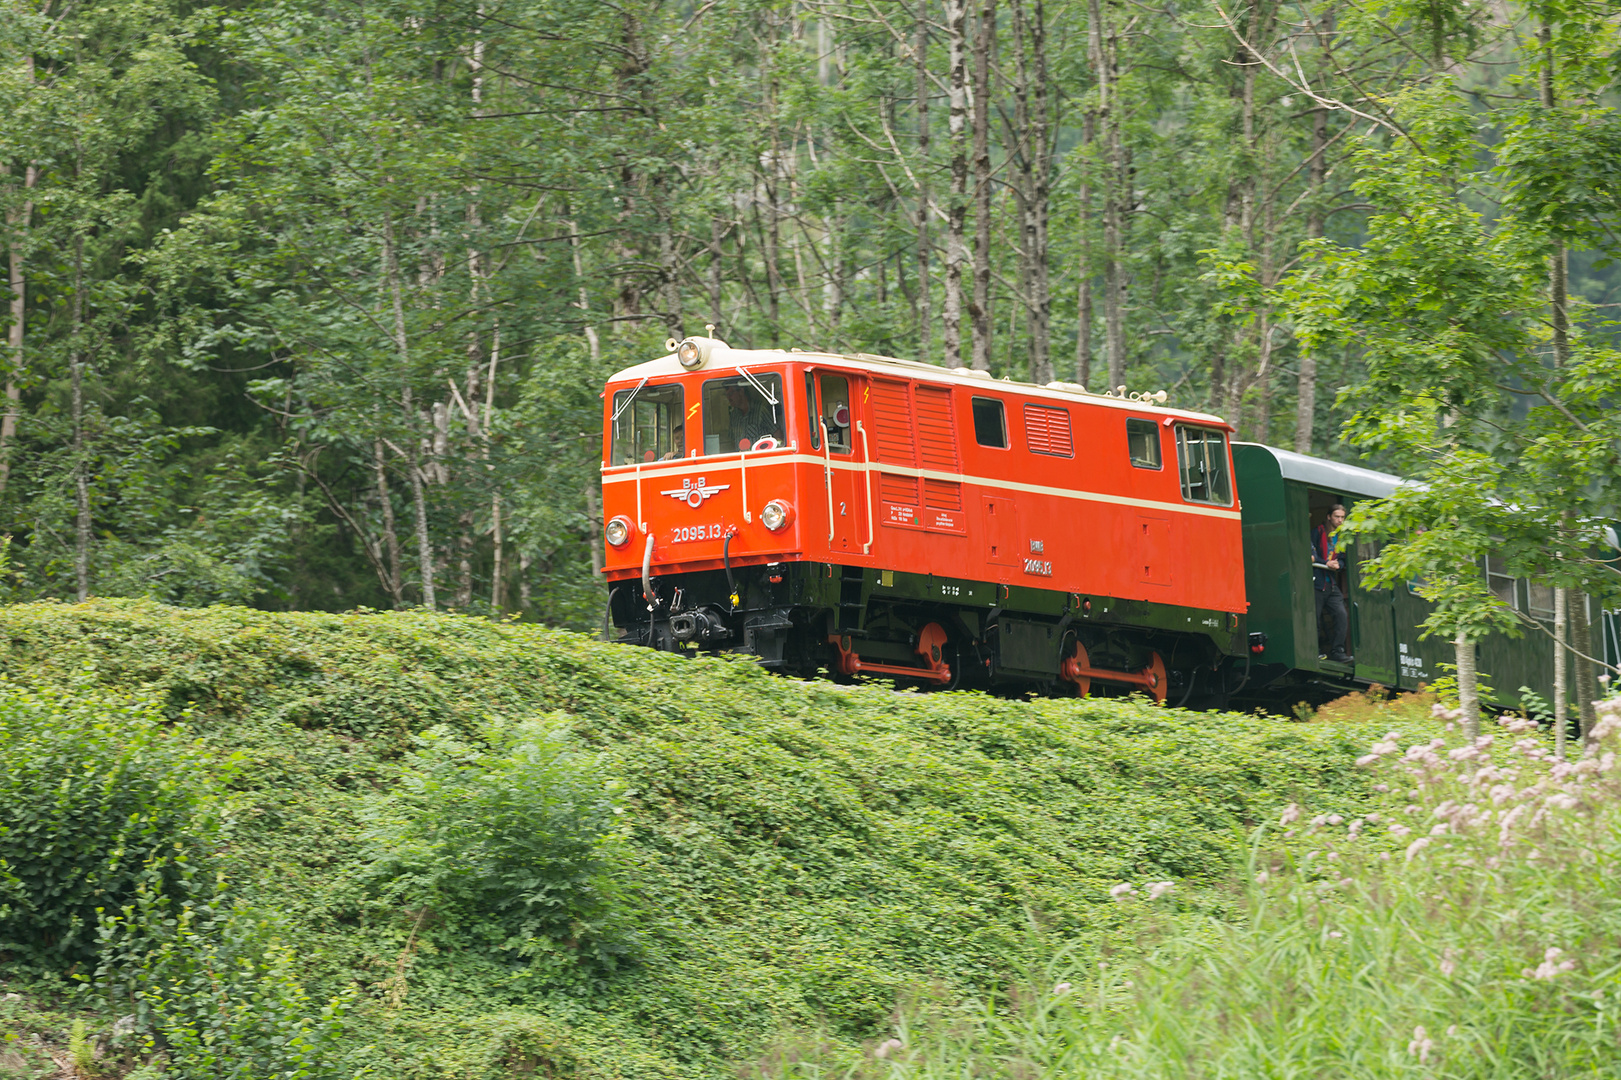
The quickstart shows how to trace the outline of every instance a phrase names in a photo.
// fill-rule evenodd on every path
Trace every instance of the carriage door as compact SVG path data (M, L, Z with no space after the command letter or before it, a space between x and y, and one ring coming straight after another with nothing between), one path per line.
M865 462L856 425L856 397L865 388L864 380L844 374L819 373L816 415L819 426L814 439L819 442L825 429L825 443L823 449L826 508L830 514L829 545L832 552L860 553L870 540Z

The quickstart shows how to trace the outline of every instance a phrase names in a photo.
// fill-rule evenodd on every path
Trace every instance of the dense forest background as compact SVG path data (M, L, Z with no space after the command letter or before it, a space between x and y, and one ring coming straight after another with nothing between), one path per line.
M973 366L1015 378L1170 391L1170 402L1227 415L1243 437L1352 461L1341 430L1370 408L1341 396L1412 331L1453 338L1452 306L1472 295L1520 329L1468 347L1558 369L1595 361L1621 290L1614 267L1621 137L1604 99L1616 76L1616 15L1604 4L1444 0L738 0L246 0L207 6L175 0L5 0L0 19L0 196L11 297L0 442L0 527L7 535L6 598L124 595L295 608L438 606L589 627L598 621L596 473L603 378L710 324L732 344L867 352ZM1506 360L1494 431L1527 417L1528 397L1592 431L1608 389L1575 408ZM1333 307L1372 275L1389 296L1375 308ZM1370 336L1356 327L1410 301L1419 308ZM1344 269L1375 233L1383 262Z

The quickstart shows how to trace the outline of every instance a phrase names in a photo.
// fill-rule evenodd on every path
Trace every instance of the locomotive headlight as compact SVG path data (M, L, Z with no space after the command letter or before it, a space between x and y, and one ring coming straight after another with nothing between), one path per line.
M770 500L762 510L760 516L761 521L767 529L774 532L783 529L790 521L792 517L792 509L789 503L782 500Z
M606 540L611 546L622 547L630 540L633 530L630 520L622 516L617 516L608 522L605 531Z
M689 338L680 342L676 350L678 360L683 368L687 370L695 370L703 365L708 350L703 347L698 339Z

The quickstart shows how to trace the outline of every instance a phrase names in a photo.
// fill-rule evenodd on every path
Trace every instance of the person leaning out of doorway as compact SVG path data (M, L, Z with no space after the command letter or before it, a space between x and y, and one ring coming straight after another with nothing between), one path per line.
M1320 656L1334 662L1349 663L1353 660L1347 649L1349 621L1345 590L1347 554L1340 549L1337 533L1346 516L1345 506L1335 503L1325 521L1311 530L1311 553Z

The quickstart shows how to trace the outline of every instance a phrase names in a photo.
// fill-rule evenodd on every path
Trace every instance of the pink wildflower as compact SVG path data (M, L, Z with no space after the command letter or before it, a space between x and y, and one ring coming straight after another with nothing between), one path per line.
M1418 853L1431 844L1431 839L1428 837L1419 837L1409 844L1406 850L1406 859L1409 863Z
M1053 987L1052 994L1055 996L1060 996L1069 993L1072 988L1072 984L1068 982L1059 982Z
M1280 817L1280 825L1287 826L1298 820L1302 814L1301 808L1295 803L1290 803L1283 811Z
M1112 887L1109 891L1111 897L1118 901L1123 899L1127 896L1135 893L1134 887L1128 883L1121 883Z
M1546 951L1542 963L1535 969L1524 969L1521 974L1526 977L1539 980L1550 980L1565 972L1573 970L1576 965L1574 960L1567 959L1562 961L1558 959L1564 954L1560 948L1550 946Z
M1170 881L1154 882L1149 885L1149 900L1156 900L1163 896L1174 888L1174 882Z
M1426 1030L1422 1025L1414 1028L1414 1036L1408 1047L1408 1053L1418 1057L1421 1063L1427 1063L1428 1056L1433 1052L1434 1046L1433 1040L1428 1037Z
M880 1044L873 1052L875 1057L885 1059L893 1052L904 1048L904 1043L900 1040L895 1038L891 1038Z

